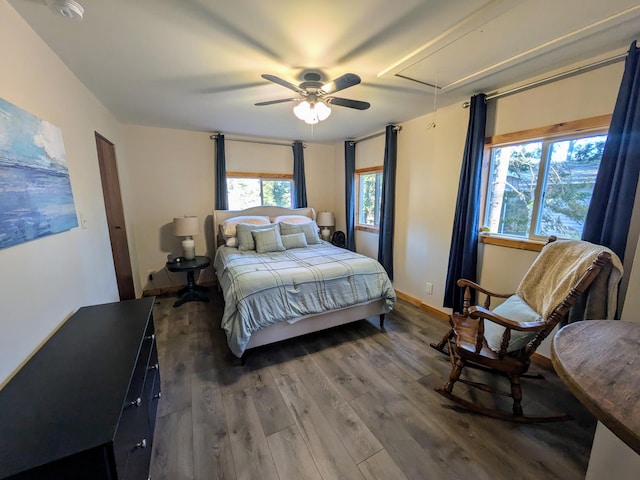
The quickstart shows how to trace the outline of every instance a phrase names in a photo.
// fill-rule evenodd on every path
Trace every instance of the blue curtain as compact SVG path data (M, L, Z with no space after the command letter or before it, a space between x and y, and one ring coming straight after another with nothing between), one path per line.
M215 138L215 200L215 209L220 210L228 210L227 180L226 179L226 167L225 150L224 135L218 134Z
M304 164L304 147L303 143L299 141L295 141L292 146L294 159L293 170L294 189L293 204L294 202L293 208L300 208L307 207L307 203L306 186Z
M462 312L463 290L455 283L462 277L476 282L477 272L477 252L479 225L481 178L481 172L486 124L486 94L479 94L471 97L469 123L459 183L457 201L452 233L444 300L444 307L453 308L453 312Z
M640 69L639 52L635 40L631 45L626 61L622 81L613 113L608 135L583 230L582 239L590 242L607 246L623 260L625 251L640 169Z
M397 134L398 128L394 125L388 125L385 130L385 150L383 168L379 230L378 260L386 270L390 280L393 280L393 247L394 225L395 203L395 186L397 155Z
M345 167L345 197L346 235L346 248L352 251L356 251L355 238L355 204L356 204L354 183L355 179L355 157L356 143L353 141L345 141L344 145Z

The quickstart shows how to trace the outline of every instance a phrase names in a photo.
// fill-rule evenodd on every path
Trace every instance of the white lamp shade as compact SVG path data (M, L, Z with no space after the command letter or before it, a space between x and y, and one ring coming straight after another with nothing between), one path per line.
M335 221L333 212L323 211L317 213L316 223L320 226L333 226L335 225Z
M195 235L199 233L199 224L197 216L186 216L184 217L178 217L174 218L174 234L177 236L183 236L183 237Z
M316 111L318 118L319 121L322 121L328 118L331 113L331 110L325 103L321 102L316 102L314 110Z
M328 118L331 112L331 109L328 105L321 101L315 101L311 103L305 100L298 103L293 109L295 116L309 124L315 124Z

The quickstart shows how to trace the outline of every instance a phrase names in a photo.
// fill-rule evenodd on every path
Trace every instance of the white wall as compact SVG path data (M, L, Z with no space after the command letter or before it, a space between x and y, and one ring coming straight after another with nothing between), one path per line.
M158 288L186 283L184 274L168 272L165 268L168 254L180 254L180 238L173 236L172 221L175 216L196 215L200 222L201 234L195 236L196 254L212 256L214 251L214 237L211 217L215 202L215 145L208 132L195 132L128 125L125 134L125 147L129 161L127 166L133 188L130 212L138 220L134 229L134 240L139 262L139 280L144 289ZM293 152L291 147L235 141L226 139L225 144L226 169L230 171L293 174ZM307 144L304 153L308 205L318 210L334 210L334 167L332 146ZM197 281L204 282L214 280L213 270L209 268L201 272ZM153 281L148 281L149 271L153 276Z
M373 138L357 143L355 153L355 166L356 170L365 168L376 167L382 167L384 162L385 135L383 134ZM355 235L356 251L364 255L377 259L378 257L378 234L376 234L364 231L356 230ZM343 180L342 185L345 185Z
M396 199L396 220L394 244L394 285L396 289L447 313L449 309L442 308L454 211L469 112L458 104L439 109L434 113L403 123L398 136L398 153ZM487 129L487 136L512 132L611 113L613 109L623 70L623 62L489 102ZM499 292L513 292L538 253L491 245L481 245L479 249L479 280L486 288ZM384 137L356 145L357 168L371 161L381 165L384 148ZM360 232L356 238L358 250L376 257L377 236ZM337 187L344 189L343 149L336 147L335 154ZM335 196L339 211L344 212L344 197ZM538 351L542 354L549 356L549 343L545 342ZM433 295L425 294L425 282L433 283Z
M62 63L30 28L7 2L0 0L0 57L2 61L2 73L0 77L0 97L56 125L62 132L76 209L86 218L86 229L76 228L69 231L0 250L0 303L2 307L0 317L0 387L65 318L81 306L116 301L118 294L106 222L94 135L95 130L118 144L121 137L121 128L114 118ZM127 211L127 230L132 223ZM126 209L129 199L123 198Z

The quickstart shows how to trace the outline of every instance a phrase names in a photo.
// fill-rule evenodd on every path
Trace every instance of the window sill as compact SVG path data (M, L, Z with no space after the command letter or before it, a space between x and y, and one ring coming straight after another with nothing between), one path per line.
M479 234L480 242L485 244L505 247L539 252L547 242L539 242L526 239L519 239L510 237L487 234Z
M378 234L379 232L379 228L377 227L373 227L358 225L356 225L355 229L359 231L361 231Z

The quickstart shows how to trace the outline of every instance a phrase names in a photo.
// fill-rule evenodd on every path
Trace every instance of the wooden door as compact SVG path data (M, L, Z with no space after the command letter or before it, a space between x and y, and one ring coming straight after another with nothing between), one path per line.
M125 225L125 221L120 188L117 169L114 144L99 134L95 132L97 151L108 227L117 283L119 292L120 300L126 300L135 298L135 293Z

